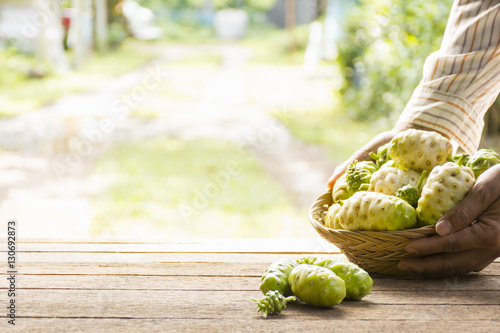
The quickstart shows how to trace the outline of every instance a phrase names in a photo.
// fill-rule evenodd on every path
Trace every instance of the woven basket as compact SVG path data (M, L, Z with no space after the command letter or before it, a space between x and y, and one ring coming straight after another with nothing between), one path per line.
M351 261L367 271L371 273L378 273L394 275L401 275L406 273L399 270L397 266L400 260L412 256L404 250L407 243L418 238L430 236L436 234L434 225L430 226L399 231L353 231L332 229L325 226L324 218L327 212L329 207L333 202L331 190L317 198L310 208L309 213L310 222L319 234L329 242L335 244L346 256Z

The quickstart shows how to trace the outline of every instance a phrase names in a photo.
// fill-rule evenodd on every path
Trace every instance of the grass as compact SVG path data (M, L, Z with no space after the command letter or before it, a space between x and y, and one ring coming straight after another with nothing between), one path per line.
M0 117L11 117L47 105L68 94L84 91L98 86L109 79L137 68L151 60L155 56L141 51L136 42L130 41L124 43L121 48L106 53L101 55L95 54L85 62L83 66L73 72L62 74L50 73L45 77L38 79L30 78L19 69L29 66L34 62L29 57L19 54L13 54L6 51L0 53L0 82L3 87L0 93Z
M204 139L188 141L173 139L156 139L147 141L127 144L117 147L97 161L90 183L96 194L91 198L95 214L91 229L93 235L110 235L139 234L141 229L144 234L170 238L175 237L262 237L314 235L306 219L306 213L293 206L290 198L281 187L268 177L260 165L248 153L232 143L210 139Z
M249 30L247 36L239 44L249 47L253 50L253 56L249 63L280 65L288 65L292 64L297 65L302 63L304 58L305 49L307 45L308 37L309 33L307 25L299 26L295 28L292 32L282 29L278 29L272 26L266 24L253 26Z
M389 120L383 120L377 123L367 123L354 120L340 110L335 110L332 106L332 109L325 108L314 110L292 110L285 116L281 113L274 113L274 116L284 123L294 136L308 143L322 145L326 147L330 158L337 162L342 162L358 149L379 133L392 127Z

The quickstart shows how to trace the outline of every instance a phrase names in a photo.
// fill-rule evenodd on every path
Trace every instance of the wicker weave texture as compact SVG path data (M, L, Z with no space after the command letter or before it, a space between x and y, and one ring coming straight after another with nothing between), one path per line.
M329 207L333 202L331 191L328 191L316 199L309 210L309 218L311 223L317 232L329 242L335 244L346 256L351 261L367 271L371 273L378 273L394 275L405 274L397 268L399 261L404 258L411 256L404 249L407 243L418 238L425 237L436 234L434 226L429 226L399 231L354 231L330 229L325 226L324 219Z

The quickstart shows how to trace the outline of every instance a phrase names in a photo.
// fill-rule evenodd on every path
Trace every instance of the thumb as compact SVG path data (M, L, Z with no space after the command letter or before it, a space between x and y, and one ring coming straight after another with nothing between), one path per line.
M496 167L491 168L481 175L476 181L472 188L463 200L443 215L436 225L436 231L439 235L444 236L462 229L470 225L494 202L500 197L500 186L497 185L500 183L500 165Z

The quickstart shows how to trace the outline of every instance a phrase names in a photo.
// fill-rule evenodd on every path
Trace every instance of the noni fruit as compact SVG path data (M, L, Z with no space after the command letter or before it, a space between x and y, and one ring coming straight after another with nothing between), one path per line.
M346 174L344 173L335 183L332 190L332 194L333 202L335 203L341 200L343 200L349 198L349 195L347 191L347 185Z
M452 158L452 146L449 140L436 132L410 129L397 135L391 140L388 155L398 164L406 168L421 172L423 170L431 171L435 166L444 164Z
M383 165L389 161L391 159L388 155L388 150L390 145L390 141L389 143L379 147L376 154L372 152L368 155L374 160L375 164L379 167Z
M278 259L269 266L265 272L261 279L260 289L264 295L271 290L276 290L283 295L287 296L291 294L290 286L288 280L289 275L292 270L298 263L288 259Z
M494 165L500 163L500 155L494 151L490 149L480 149L473 155L469 159L466 165L471 168L474 173L476 179L485 171Z
M415 227L416 223L416 213L414 208L407 202L397 197L374 192L358 192L351 197L341 202L342 206L337 215L340 223L344 229L355 231L356 230L390 231L407 229Z
M416 186L412 184L406 185L396 191L395 196L400 198L404 200L409 203L412 207L417 208L418 204L418 201L421 196L422 187L426 179L427 173L425 169L421 175L419 181Z
M342 229L342 226L338 223L338 219L335 218L336 214L337 214L341 207L341 205L337 203L330 206L324 220L325 222L325 226L329 228L336 229Z
M371 176L369 191L386 194L387 195L395 195L396 191L408 184L417 185L417 184L421 175L417 172L412 170L404 170L399 168L393 167L387 167L383 166Z
M253 301L255 301L258 309L257 312L262 312L263 318L267 318L268 314L278 314L282 312L282 310L286 309L287 302L294 301L297 299L293 296L285 297L276 290L270 290L259 300L252 298Z
M346 289L346 298L353 300L360 300L371 292L373 284L373 281L369 274L358 266L356 264L339 259L324 257L316 259L313 265L321 266L329 269L332 271L344 281Z
M359 191L361 186L366 183L370 183L370 179L372 175L378 168L373 162L366 161L358 162L356 161L349 165L345 172L346 176L347 190L348 195L351 196L358 191Z
M289 280L293 294L310 305L321 307L331 307L340 303L345 298L346 294L345 282L329 269L320 266L305 264L300 264L293 269L289 277Z
M296 262L298 264L314 264L317 259L318 261L318 257L314 256L308 256L297 259Z
M443 165L435 167L430 174L422 190L421 196L418 202L417 210L417 217L420 226L431 225L435 224L441 217L446 212L462 200L474 184L475 180L473 171L468 167L457 164L453 162L449 162Z

